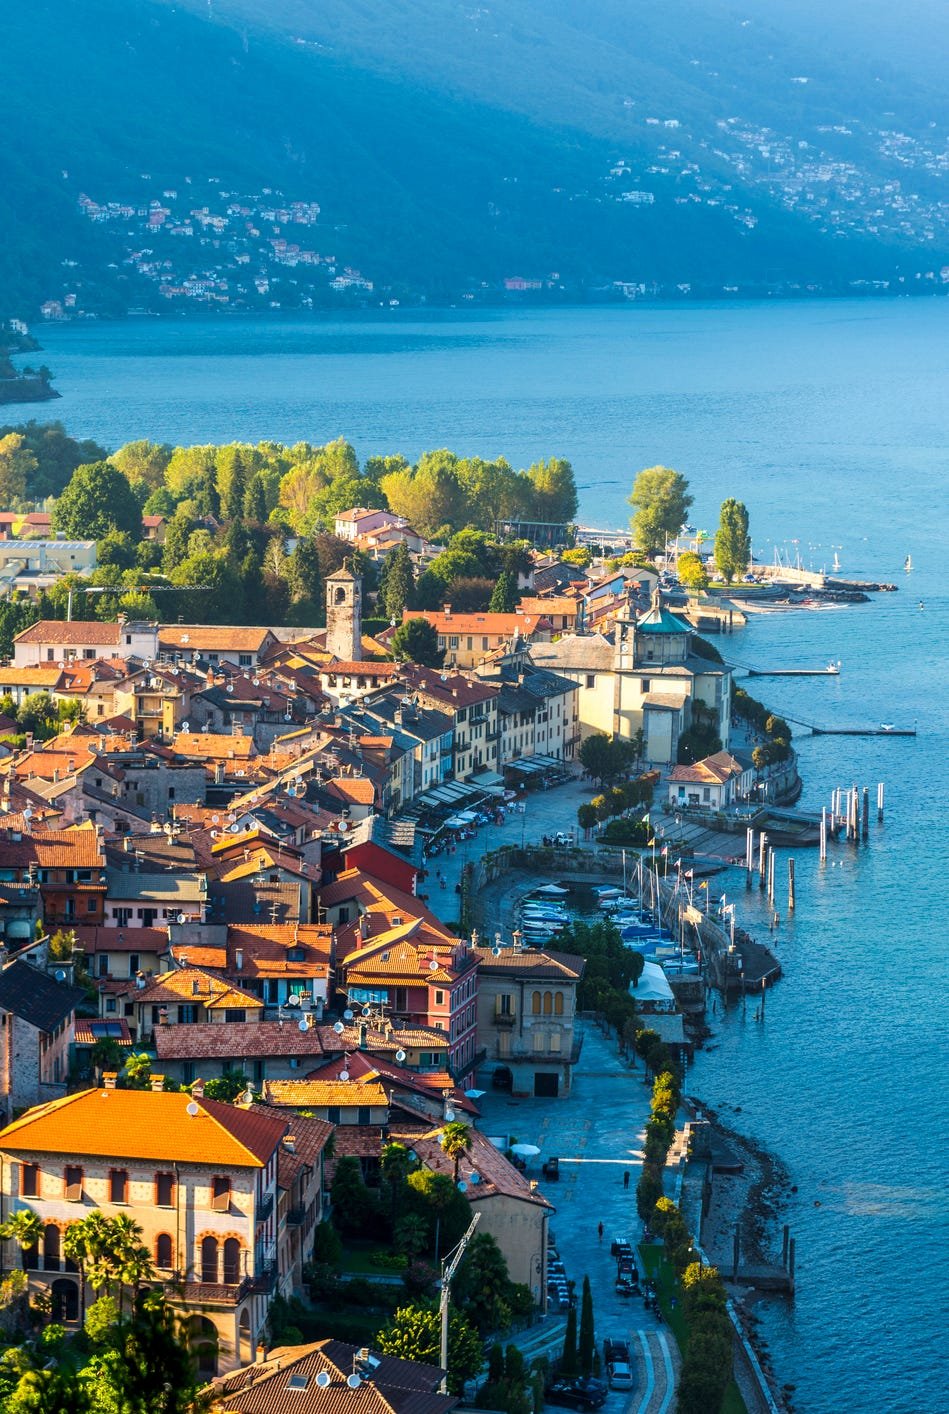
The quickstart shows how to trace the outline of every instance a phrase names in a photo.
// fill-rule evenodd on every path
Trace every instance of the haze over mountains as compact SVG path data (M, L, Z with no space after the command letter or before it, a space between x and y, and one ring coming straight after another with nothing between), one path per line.
M895 17L881 0L830 6L809 0L663 0L492 0L210 0L35 0L5 17L6 137L0 156L0 312L32 313L46 299L76 310L197 303L288 305L353 298L493 298L521 287L543 299L687 288L693 293L847 287L876 280L936 283L949 255L947 106L937 80L949 38L949 16L941 5L908 0Z

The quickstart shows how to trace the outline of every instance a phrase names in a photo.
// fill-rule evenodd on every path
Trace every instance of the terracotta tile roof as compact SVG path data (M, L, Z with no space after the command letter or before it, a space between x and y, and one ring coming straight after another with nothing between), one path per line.
M14 643L29 644L98 645L115 648L120 643L120 627L118 622L41 620L14 636Z
M465 1197L474 1202L499 1194L549 1208L553 1206L537 1191L532 1191L530 1183L479 1130L470 1129L470 1150L463 1155L459 1164L459 1178L469 1183ZM416 1152L421 1163L432 1171L452 1176L453 1163L441 1147L440 1138L444 1126L440 1125L423 1132L412 1129L402 1131L390 1126L390 1138L404 1143ZM476 1171L480 1178L475 1185L470 1182L471 1173Z
M398 677L399 665L393 662L381 662L342 660L331 658L325 662L320 663L317 670L320 678L335 674L354 675L384 679Z
M460 956L460 943L447 947L440 937L429 933L423 921L414 920L373 938L371 942L348 955L344 963L346 983L350 984L382 977L393 983L404 981L409 984L424 982L449 984L466 968Z
M162 651L211 652L230 651L260 651L273 636L269 628L257 627L187 625L162 625L159 631L159 646Z
M351 1082L361 1085L380 1083L390 1097L402 1090L441 1102L448 1091L455 1107L477 1116L480 1112L463 1091L457 1088L451 1074L446 1071L418 1073L370 1050L357 1049L346 1055L346 1066ZM336 1080L340 1065L338 1056L315 1070L307 1072L304 1080Z
M264 1005L262 1001L201 969L187 967L182 969L159 974L143 989L137 989L134 994L135 1002L155 1004L191 1002L202 1005L211 1010L229 1008L262 1011Z
M316 1026L302 1033L295 1022L289 1020L285 1022L204 1023L158 1026L153 1033L155 1049L160 1060L205 1059L251 1059L267 1057L296 1056L320 1057L324 1056L323 1029Z
M292 1409L295 1414L446 1414L458 1404L458 1398L437 1393L443 1371L433 1366L370 1354L370 1374L355 1390L346 1385L359 1355L357 1347L334 1340L324 1340L311 1345L279 1348L271 1351L266 1359L220 1378L210 1388L213 1414L287 1414ZM325 1372L330 1375L330 1384L317 1385L317 1376Z
M82 827L73 830L61 831L41 831L24 835L19 842L10 838L10 831L6 838L0 830L0 868L28 868L31 863L41 869L67 868L101 870L105 864L100 841L92 827Z
M74 1030L74 1040L77 1045L94 1045L103 1040L111 1040L121 1046L132 1047L132 1038L127 1022L123 1019L76 1018Z
M169 945L167 929L147 927L112 927L89 925L77 925L72 930L78 947L88 956L110 952L127 952L143 954L160 954L166 951Z
M0 1132L0 1150L16 1153L54 1153L105 1158L151 1159L231 1169L264 1166L286 1131L287 1123L246 1109L205 1099L193 1101L189 1093L94 1089L82 1091L33 1109ZM198 1114L188 1114L188 1105L196 1104Z
M177 733L174 738L173 747L175 753L183 756L220 761L226 761L232 759L248 759L256 755L253 737L248 735L229 735L205 733Z
M482 946L475 949L479 962L479 971L488 974L496 972L519 973L533 977L557 978L568 981L577 980L583 975L586 963L584 957L543 950L503 948L497 957L490 947Z
M420 617L426 619L440 635L489 635L510 638L516 633L528 638L545 621L542 613L524 613L520 612L500 613L461 613L436 611L412 610L405 608L403 612L403 622Z
M63 674L62 667L55 665L19 667L12 666L0 668L0 683L4 688L16 686L56 688Z
M263 1102L282 1107L325 1108L388 1107L388 1097L382 1085L371 1083L356 1083L352 1081L342 1081L338 1080L274 1080L264 1081L261 1091ZM340 1070L344 1063L341 1059L337 1064Z
M438 671L407 663L401 665L400 677L414 690L436 702L439 707L452 710L490 701L497 696L498 689L473 680L458 672L447 673L444 677Z
M375 800L375 788L373 782L364 777L338 777L327 783L325 790L329 794L343 800L371 806Z

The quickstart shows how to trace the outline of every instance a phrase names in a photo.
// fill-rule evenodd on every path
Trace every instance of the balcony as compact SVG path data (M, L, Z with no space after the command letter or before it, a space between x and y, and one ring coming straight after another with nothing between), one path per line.
M517 1016L512 1010L506 1012L496 1008L494 1014L494 1025L500 1028L511 1028L516 1024Z
M304 1225L306 1218L306 1210L303 1206L292 1208L287 1210L285 1219L287 1226L294 1227L299 1227Z
M274 1196L272 1191L263 1197L257 1205L256 1214L256 1221L260 1223L265 1221L269 1218L273 1211L274 1205Z

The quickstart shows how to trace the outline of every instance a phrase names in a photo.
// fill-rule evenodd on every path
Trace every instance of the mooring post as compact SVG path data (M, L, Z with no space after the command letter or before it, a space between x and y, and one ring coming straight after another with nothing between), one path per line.
M884 818L884 782L879 782L877 788L877 819L878 823L882 823Z
M789 1225L784 1223L783 1228L782 1253L782 1266L787 1269L788 1260L789 1238Z
M775 891L775 851L769 848L768 871L768 899L773 910Z
M788 862L788 908L789 912L793 912L795 908L795 861L793 857L789 857Z
M793 1287L795 1272L795 1240L793 1237L789 1239L788 1262L788 1273Z
M753 827L749 826L746 830L746 869L749 873L752 871L754 862L754 832Z
M759 890L764 891L766 887L769 867L769 862L770 848L764 843L761 857L759 879Z
M826 807L822 807L821 815L820 834L820 862L825 863L827 858L827 830Z
M764 875L766 862L767 839L768 839L766 832L762 831L760 834L759 849L759 871L762 876Z
M870 812L869 793L869 788L864 785L862 795L862 837L864 842L867 842L869 835L869 816Z

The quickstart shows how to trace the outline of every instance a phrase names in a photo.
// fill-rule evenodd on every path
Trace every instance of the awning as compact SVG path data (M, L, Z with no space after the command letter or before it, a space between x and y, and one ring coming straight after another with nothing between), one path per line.
M471 778L472 783L482 787L499 786L503 786L503 777L496 772L491 770L483 770L473 775Z

